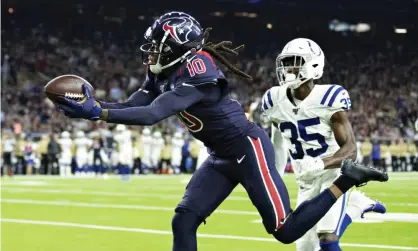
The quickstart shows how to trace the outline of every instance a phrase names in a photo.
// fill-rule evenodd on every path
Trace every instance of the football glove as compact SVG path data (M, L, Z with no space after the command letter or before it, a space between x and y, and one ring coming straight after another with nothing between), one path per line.
M324 163L321 158L318 157L314 158L309 156L305 156L303 159L299 160L295 160L294 171L295 174L297 179L304 180L311 180L317 177L318 173L319 172L323 170L324 170Z
M98 120L102 114L102 108L97 105L98 104L93 97L92 93L87 84L83 84L83 92L86 97L86 99L80 102L67 98L63 98L57 106L60 110L64 112L65 116L72 118L81 118L91 120Z

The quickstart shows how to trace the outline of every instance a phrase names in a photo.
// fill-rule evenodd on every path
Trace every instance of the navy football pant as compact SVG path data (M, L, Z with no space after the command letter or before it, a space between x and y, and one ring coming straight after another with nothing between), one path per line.
M186 188L183 199L176 208L176 213L172 222L174 241L173 251L192 251L197 250L196 233L198 227L228 196L238 184L242 185L246 190L252 202L260 214L264 225L268 233L272 234L275 238L284 243L289 243L293 242L314 226L337 200L328 189L312 200L302 204L291 214L290 202L287 189L275 167L275 158L273 145L265 133L259 133L258 138L245 137L238 143L239 149L237 156L227 158L223 157L209 156L205 162L195 172Z

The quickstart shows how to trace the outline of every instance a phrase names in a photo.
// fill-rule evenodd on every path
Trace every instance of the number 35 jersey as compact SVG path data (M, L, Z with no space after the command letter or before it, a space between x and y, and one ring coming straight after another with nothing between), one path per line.
M273 87L266 92L262 100L262 109L267 117L271 120L273 124L282 134L283 139L289 150L290 155L294 160L301 159L306 155L323 158L331 156L340 148L335 139L332 128L331 117L336 112L349 110L351 107L351 101L347 91L342 87L338 85L315 85L310 94L296 105L291 102L290 90L285 86L281 86Z

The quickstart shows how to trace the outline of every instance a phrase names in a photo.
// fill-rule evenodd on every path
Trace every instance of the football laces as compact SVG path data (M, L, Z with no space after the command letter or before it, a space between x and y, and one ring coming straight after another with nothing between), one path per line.
M66 92L64 96L66 97L64 98L67 98L75 100L80 100L84 98L84 94L74 93L72 93Z

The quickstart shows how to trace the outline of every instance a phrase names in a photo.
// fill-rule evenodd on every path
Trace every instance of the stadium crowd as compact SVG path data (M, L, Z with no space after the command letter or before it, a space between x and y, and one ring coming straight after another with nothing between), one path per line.
M106 123L70 120L59 113L43 93L43 86L55 76L71 73L84 77L94 86L97 100L122 101L139 88L145 73L139 46L142 41L141 32L146 28L132 25L132 20L126 17L126 10L120 9L118 15L111 17L104 14L99 10L93 15L89 15L89 22L85 22L83 15L77 19L71 19L66 30L57 29L52 23L27 24L19 28L10 21L2 29L1 106L2 152L11 154L17 173L26 173L25 150L28 157L33 152L38 173L59 173L59 154L63 152L59 143L62 132L73 132L74 140L84 132L91 141L87 149L91 148L96 137L93 132L100 132L101 147L106 150L106 155L110 158L110 152L118 150L113 141L112 132L117 127ZM414 130L413 124L418 119L418 54L413 43L390 36L376 43L376 47L370 48L371 42L381 38L366 35L353 37L328 32L324 41L316 41L323 46L327 60L325 74L318 83L343 85L349 92L354 106L349 114L364 160L382 168L389 167L397 171L418 170L416 162L418 134ZM247 48L247 53L231 60L241 69L253 76L253 82L247 82L227 74L232 97L240 102L251 118L268 131L269 125L264 123L256 107L263 93L277 83L275 71L275 56L286 39L279 44L266 42L263 48ZM133 135L133 153L131 167L146 155L141 147L142 132L150 130L149 135L158 132L165 143L158 147L155 154L161 160L171 159L172 138L178 132L187 144L183 148L181 164L176 164L172 172L191 170L196 166L201 146L196 147L197 142L190 140L184 127L176 118L170 118L151 128L133 127L127 128ZM154 171L164 172L155 162L146 166ZM216 37L229 36L226 29L218 29ZM84 25L83 32L77 31L77 25ZM37 151L31 151L32 144L36 145ZM303 34L307 27L296 34ZM144 172L140 164L138 172ZM331 44L340 44L337 48ZM73 164L72 173L76 172Z

